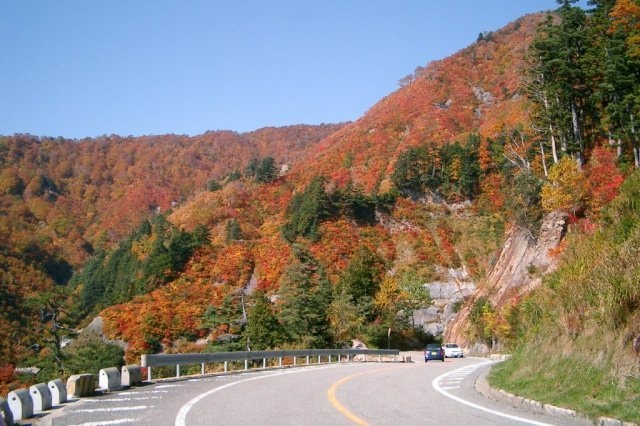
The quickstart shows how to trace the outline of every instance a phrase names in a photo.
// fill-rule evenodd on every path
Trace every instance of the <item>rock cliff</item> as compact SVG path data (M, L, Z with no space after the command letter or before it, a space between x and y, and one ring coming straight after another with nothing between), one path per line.
M469 303L465 303L458 313L446 326L444 332L444 341L456 341L464 347L482 351L489 349L476 345L469 337L467 332L469 316L474 301L484 296L498 309L515 296L524 294L541 284L542 276L554 270L557 265L552 253L562 241L566 233L567 221L567 215L562 212L552 212L545 217L537 237L535 239L528 230L518 227L513 227L510 231L497 261L488 274L485 282L478 286L470 297Z

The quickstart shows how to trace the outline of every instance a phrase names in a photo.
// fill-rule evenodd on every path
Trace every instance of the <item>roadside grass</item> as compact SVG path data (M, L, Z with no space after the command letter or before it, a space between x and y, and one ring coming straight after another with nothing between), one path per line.
M548 353L534 352L535 348L528 348L528 350L515 353L511 359L497 365L492 370L489 376L489 382L493 387L502 389L513 394L557 406L571 409L595 419L602 416L616 418L623 421L640 423L640 377L627 377L623 382L611 375L612 364L608 360L599 365L572 356L552 355Z
M518 337L512 358L494 367L488 380L492 386L523 397L575 410L594 419L603 416L640 424L640 355L631 343L640 336L640 202L640 172L636 171L628 177L618 197L603 211L599 230L592 234L575 233L567 236L568 245L557 270L543 279L543 285L533 291L523 303L517 331Z

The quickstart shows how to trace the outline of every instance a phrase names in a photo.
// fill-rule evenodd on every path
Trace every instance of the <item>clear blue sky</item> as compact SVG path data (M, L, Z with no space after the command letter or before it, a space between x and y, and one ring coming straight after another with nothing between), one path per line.
M397 89L399 79L431 61L447 56L475 41L479 32L498 29L525 13L557 8L556 0L229 0L4 0L0 1L0 136L17 133L74 138L93 137L105 134L136 135L172 133L194 135L210 130L225 129L243 132L267 126L328 123L355 120L380 99Z

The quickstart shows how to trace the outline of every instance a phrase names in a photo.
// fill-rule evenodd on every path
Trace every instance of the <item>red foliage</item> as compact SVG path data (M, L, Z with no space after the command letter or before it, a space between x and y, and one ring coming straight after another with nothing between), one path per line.
M13 365L7 364L0 367L0 396L6 396L10 390L10 386L15 380L15 373L14 375L15 368Z
M603 146L597 146L592 152L587 166L585 170L588 184L589 198L589 203L593 212L597 214L602 207L611 201L617 196L620 187L624 181L624 176L617 166L615 156L617 155L613 149L609 149Z

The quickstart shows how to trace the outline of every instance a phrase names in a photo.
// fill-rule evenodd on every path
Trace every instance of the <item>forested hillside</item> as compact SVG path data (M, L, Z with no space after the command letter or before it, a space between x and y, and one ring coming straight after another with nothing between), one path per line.
M593 10L585 11L567 0L553 13L526 16L497 31L480 33L476 42L448 58L425 65L401 80L401 87L375 105L359 120L342 126L298 129L312 135L307 146L300 137L283 138L291 156L269 151L271 136L253 137L247 156L243 144L232 145L237 151L196 138L140 139L150 146L150 153L136 154L133 141L83 141L83 148L104 160L99 168L88 154L75 156L55 150L56 141L37 141L36 145L53 147L30 154L32 164L65 163L69 165L28 173L13 164L25 155L9 154L23 137L4 138L6 158L0 182L4 191L6 260L45 279L41 291L55 289L56 297L47 296L48 309L26 311L33 316L12 324L8 314L2 327L8 338L12 326L49 331L49 337L24 339L1 354L10 364L25 363L71 372L78 348L63 349L59 343L99 313L107 336L127 343L125 359L135 362L141 353L339 346L357 337L372 346L417 347L434 337L413 321L412 311L432 304L423 284L441 280L451 270L462 270L482 287L509 230L519 228L534 242L544 218L555 211L568 217L568 238L549 254L571 266L575 242L608 232L623 232L627 237L606 244L624 244L635 220L609 206L630 174L621 199L634 200L634 170L639 167L636 121L640 107L640 46L640 7L635 0L591 1ZM486 298L462 298L452 310L465 306L471 313L465 332L469 339L506 350L529 347L547 330L545 320L558 321L567 341L579 338L585 329L568 308L559 318L525 287L498 306ZM597 302L602 289L590 285L584 304L616 307L614 324L632 333L637 327L637 296L632 282L634 264L627 262L620 266L624 276L612 278L608 305ZM34 303L14 272L5 276L3 300ZM543 284L541 292L560 291L556 303L579 301L561 274ZM632 338L619 338L611 348L632 357ZM78 176L84 166L86 175L65 186L63 176ZM278 163L295 163L287 173L279 175ZM603 380L617 376L606 370Z
M63 331L58 331L57 321L64 316L66 326L79 324L84 313L68 306L76 303L67 282L93 256L100 256L140 226L143 220L167 211L192 197L195 193L215 189L223 180L241 176L247 164L271 159L273 168L295 162L315 143L341 127L341 125L269 127L246 134L224 131L211 132L195 137L172 135L136 137L107 136L93 139L73 140L26 135L0 136L0 326L0 364L14 365L50 346L56 348ZM52 330L56 336L46 335Z

